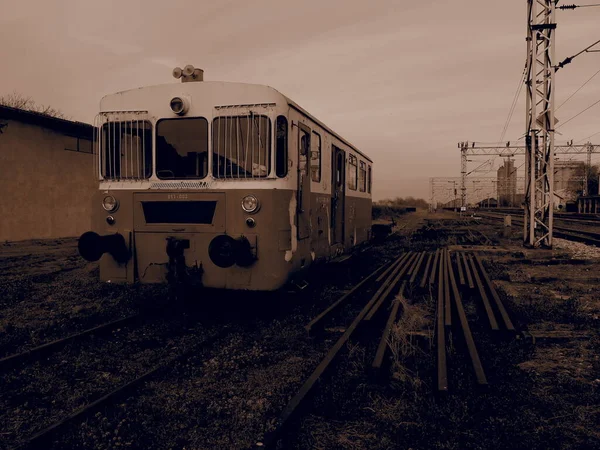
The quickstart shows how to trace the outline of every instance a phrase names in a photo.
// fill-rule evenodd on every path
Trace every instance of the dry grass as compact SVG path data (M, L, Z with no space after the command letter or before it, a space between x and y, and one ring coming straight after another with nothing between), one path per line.
M417 374L408 369L407 361L418 354L425 354L420 346L419 341L425 339L431 342L433 335L433 329L429 311L425 305L418 305L409 303L405 298L399 296L394 300L400 303L402 314L401 319L393 325L390 335L388 339L388 344L393 356L392 378L417 390L422 386L423 382Z

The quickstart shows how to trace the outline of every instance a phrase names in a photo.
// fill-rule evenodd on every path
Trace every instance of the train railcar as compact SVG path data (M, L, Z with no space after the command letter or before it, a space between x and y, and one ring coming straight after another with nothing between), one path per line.
M99 261L101 280L118 283L157 283L185 280L199 282L205 287L241 290L276 290L316 261L334 258L371 237L371 208L372 160L290 99L268 86L237 83L203 81L203 72L190 66L172 71L182 82L134 89L103 97L96 120L95 171L100 187L93 200L92 229L79 238L79 252L86 260Z

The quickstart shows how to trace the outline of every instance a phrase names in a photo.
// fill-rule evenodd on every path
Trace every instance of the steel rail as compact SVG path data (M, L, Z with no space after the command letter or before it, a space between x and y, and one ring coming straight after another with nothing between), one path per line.
M509 331L515 331L515 328L500 298L484 267L482 262L480 258L477 254L474 254L474 259L478 265L480 272L487 287L495 303L497 310L498 310L506 328Z
M459 278L459 284L462 286L466 285L465 284L465 278L463 269L461 261L461 257L459 252L457 252L456 255L456 262Z
M363 320L366 321L371 321L374 316L378 311L381 306L390 295L392 291L396 286L400 280L405 274L414 260L418 257L416 253L408 252L413 254L401 264L390 276L393 280L392 282L387 284L386 288L372 307L367 314Z
M124 384L92 402L74 411L66 417L45 428L26 439L24 443L17 447L20 450L36 450L49 448L56 433L63 429L66 426L78 419L82 418L115 400L125 394L129 393L135 388L154 376L156 376L176 363L184 360L189 357L197 354L198 350L211 344L225 335L230 331L228 327L222 329L215 335L208 338L204 341L193 346L193 348L147 371L140 376L129 382Z
M466 344L478 385L487 385L488 383L470 328L462 302L456 282L450 259L447 260L447 271L449 275L449 280L454 300L454 304L459 322Z
M468 262L466 253L462 253L462 258L464 266L465 271L466 279L469 289L473 290L475 287L473 279L470 268Z
M126 317L114 320L83 331L33 348L20 353L14 354L0 359L0 368L6 370L24 361L36 358L40 358L44 355L62 348L78 339L86 337L91 335L104 333L112 330L120 326L126 326L142 317L137 313Z
M446 346L446 330L444 324L444 298L443 277L440 277L440 281L438 284L437 300L436 319L436 331L437 361L437 390L441 392L446 392L448 388L447 361Z
M426 264L425 268L421 281L419 285L420 288L424 288L429 276L430 269L433 257L433 253L428 253L427 261Z
M470 254L468 260L471 267L472 273L475 280L475 284L477 288L487 316L491 329L495 331L499 330L499 327L497 321L486 293L485 288L478 274L476 269L475 264Z
M445 327L451 327L452 323L451 301L450 296L450 289L448 277L448 262L451 257L447 248L443 250L443 256L442 261L440 265L440 274L444 273L441 281L444 287L445 322Z
M393 302L392 307L385 326L372 364L372 369L378 370L381 368L386 351L388 347L388 339L393 325L397 317L401 302L399 298L395 298ZM398 297L403 297L405 289L408 281L404 280L398 292Z
M414 268L409 281L409 282L412 286L416 280L416 276L417 277L423 262L426 254L425 252L421 252L420 256Z
M429 285L433 285L435 283L436 271L438 263L439 255L439 248L436 250L430 275L429 276Z
M277 443L282 433L287 427L293 417L297 414L300 407L304 402L312 391L319 380L331 366L334 360L359 326L368 312L373 306L377 300L379 294L375 293L347 328L343 335L339 338L316 368L306 380L299 390L283 409L276 423L275 429L271 432L265 435L263 442L256 444L256 448L276 448ZM384 282L383 288L387 287L395 276L391 273Z
M389 262L382 265L356 285L352 289L310 321L305 327L306 330L309 334L318 327L322 327L324 320L328 317L348 300L353 294L374 277L385 267L389 265L388 269L383 273L386 273L397 263L399 259L391 264Z

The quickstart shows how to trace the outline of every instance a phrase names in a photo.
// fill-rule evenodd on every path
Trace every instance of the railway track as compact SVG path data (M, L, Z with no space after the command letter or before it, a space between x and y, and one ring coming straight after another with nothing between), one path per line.
M370 368L378 376L386 360L392 327L402 312L404 302L412 300L405 298L408 291L433 292L430 307L435 311L435 334L434 341L436 365L435 384L437 392L447 392L449 388L448 359L447 349L453 337L459 335L464 342L477 385L487 387L488 381L463 303L467 299L475 302L485 311L486 325L494 335L515 337L517 331L479 256L469 252L452 253L446 248L440 247L434 251L406 252L391 262L379 267L338 300L310 321L305 327L308 333L314 336L327 332L326 324L332 321L337 312L349 302L357 302L361 299L367 299L350 324L343 328L343 334L336 341L279 415L275 429L252 448L277 448L292 424L309 409L311 397L318 386L332 370L349 340L375 334L376 319L387 311L383 326L379 330L379 337Z
M571 228L560 226L553 226L553 232L554 236L565 239L592 245L600 246L600 232ZM504 220L504 214L500 213L480 213L480 217L490 220L496 221L500 221ZM517 225L523 226L523 219L515 219L513 220Z
M225 327L198 343L193 344L190 348L163 361L141 375L119 386L81 407L73 411L65 417L40 430L24 440L16 448L20 450L36 450L47 449L61 431L75 422L83 420L99 409L109 407L113 402L126 396L133 396L136 390L145 383L167 371L176 364L182 362L226 336L230 331L230 327Z
M19 364L41 358L48 354L61 349L68 345L70 345L77 341L94 335L98 336L104 334L121 327L125 327L140 321L142 317L140 314L135 314L122 318L93 327L83 331L30 349L25 351L7 356L0 359L0 371L5 371L10 369Z
M13 442L13 448L26 449L47 449L60 432L71 424L84 419L98 409L108 407L117 399L132 395L141 385L165 372L175 364L184 360L227 334L230 327L225 326L214 333L207 332L199 326L188 329L179 329L179 335L171 332L171 322L167 321L161 327L161 320L143 320L142 316L136 314L98 326L53 342L1 359L0 374L4 380L1 391L6 415L14 407L17 411L9 421L10 415L5 416L3 435L5 439ZM53 373L53 380L62 377L69 386L68 394L45 390L43 381L47 372ZM22 423L23 417L40 417L36 422L26 424ZM95 382L103 377L107 370L110 375L109 381ZM79 359L89 362L80 367ZM94 336L94 341L88 343L85 339ZM148 351L155 348L154 355L148 355ZM112 331L110 337L103 338Z

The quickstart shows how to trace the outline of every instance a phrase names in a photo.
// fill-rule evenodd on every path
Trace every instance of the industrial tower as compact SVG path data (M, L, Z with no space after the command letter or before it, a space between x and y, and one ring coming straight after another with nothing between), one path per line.
M527 30L526 95L526 111L525 200L524 245L534 247L542 246L552 248L553 212L554 134L554 82L555 68L553 64L554 59L555 21L555 0L527 0L527 13L528 17Z

